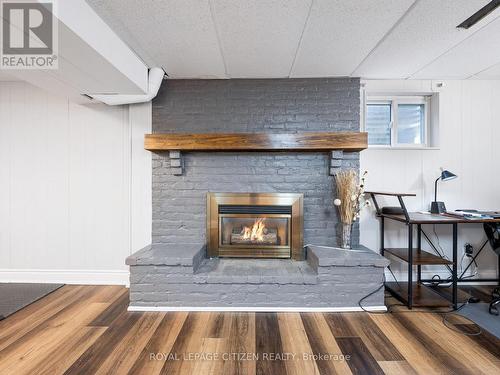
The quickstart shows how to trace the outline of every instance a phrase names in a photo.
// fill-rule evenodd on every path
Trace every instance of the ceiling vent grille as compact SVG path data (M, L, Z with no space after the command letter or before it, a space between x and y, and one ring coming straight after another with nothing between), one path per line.
M492 12L498 7L500 6L500 0L493 0L464 21L456 27L459 28L468 29L473 26Z

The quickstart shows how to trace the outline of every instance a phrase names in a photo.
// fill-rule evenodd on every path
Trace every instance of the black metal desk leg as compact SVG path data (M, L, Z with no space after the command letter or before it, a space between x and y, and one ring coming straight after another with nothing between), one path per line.
M413 302L413 287L412 283L413 277L413 226L412 224L408 224L408 308L412 310Z
M457 253L458 247L458 226L455 222L453 225L453 256L452 279L452 298L453 308L456 309L458 305L458 293L457 286L458 274L457 276L458 268L458 257Z
M417 227L417 232L418 230L417 237L417 251L420 252L422 248L421 233L421 224L418 224ZM422 265L418 264L417 269L417 281L420 285L421 279L421 266Z
M500 254L498 257L498 267L497 272L498 284L500 287Z
M380 245L381 243L380 253L383 257L384 254L385 244L384 240L384 236L385 226L384 217L380 217Z

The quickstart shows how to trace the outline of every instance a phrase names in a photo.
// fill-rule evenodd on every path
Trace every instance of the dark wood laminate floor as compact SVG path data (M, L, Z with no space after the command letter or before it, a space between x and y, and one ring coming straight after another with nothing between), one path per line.
M0 322L0 374L245 374L414 374L500 374L500 340L486 333L474 337L464 336L445 327L439 314L420 312L385 314L351 313L237 313L203 312L149 313L127 312L127 289L116 286L66 286ZM464 318L454 316L449 319L455 327L470 332L477 328Z

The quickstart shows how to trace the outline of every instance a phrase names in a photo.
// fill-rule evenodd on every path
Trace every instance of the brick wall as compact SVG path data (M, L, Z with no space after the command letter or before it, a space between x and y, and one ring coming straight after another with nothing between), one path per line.
M205 244L206 216L206 192L287 192L304 193L304 242L325 245L337 245L337 211L333 205L334 180L329 174L329 155L325 153L187 153L183 155L184 171L182 176L173 175L168 152L153 154L153 243L182 244ZM153 129L155 133L184 132L262 132L284 133L310 131L359 131L360 89L359 79L325 79L216 80L170 80L165 83L153 104ZM359 168L359 153L345 154L342 166ZM354 243L359 240L355 230Z

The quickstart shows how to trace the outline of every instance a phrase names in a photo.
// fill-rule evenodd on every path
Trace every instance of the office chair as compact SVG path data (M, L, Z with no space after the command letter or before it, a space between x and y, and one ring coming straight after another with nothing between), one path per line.
M490 244L494 252L500 257L500 223L484 223L484 229ZM499 315L500 299L500 286L494 289L492 293L492 301L489 307L489 313L495 315Z

